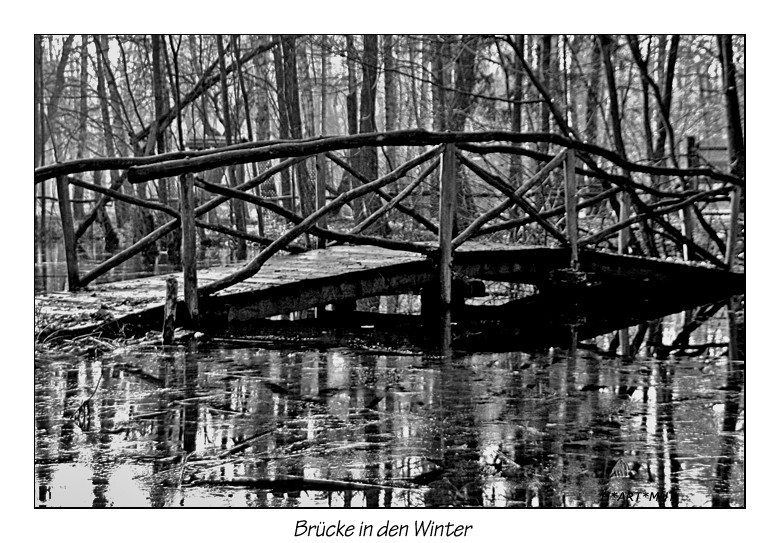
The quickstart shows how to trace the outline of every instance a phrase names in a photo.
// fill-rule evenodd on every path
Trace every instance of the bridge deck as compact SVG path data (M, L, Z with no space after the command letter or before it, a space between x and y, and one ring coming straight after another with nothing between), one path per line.
M421 254L364 246L335 246L299 254L276 256L266 263L258 274L201 302L201 315L235 322L267 317L335 302L417 289L436 278L434 263ZM181 301L182 281L180 273L95 285L84 291L47 293L35 297L36 313L46 334L56 333L70 336L92 331L99 327L116 332L123 326L156 329L161 325L167 278L172 275L178 278ZM454 261L454 273L471 277L538 284L553 270L568 267L568 251L564 249L479 244L470 242L459 248ZM586 252L581 255L582 269L603 276L639 281L670 281L702 287L723 288L744 284L744 276L695 265L595 252ZM201 286L234 272L240 264L198 270L198 281ZM182 301L178 310L183 313Z

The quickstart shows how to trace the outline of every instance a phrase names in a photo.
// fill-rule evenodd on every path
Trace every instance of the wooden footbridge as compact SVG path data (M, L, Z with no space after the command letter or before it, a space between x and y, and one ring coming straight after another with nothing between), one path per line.
M390 133L239 144L225 148L140 157L89 159L61 163L35 169L35 183L56 179L68 275L68 291L36 296L36 309L50 322L46 333L73 335L99 329L136 332L161 326L172 282L165 276L94 285L96 279L178 229L181 234L183 296L179 297L178 322L194 328L276 315L379 295L423 290L423 304L445 312L458 307L469 293L462 288L473 278L535 284L546 289L609 283L633 285L689 285L732 293L744 290L744 275L733 271L739 260L743 179L688 161L688 168L653 166L631 162L611 151L557 135L503 132L441 133L413 130ZM74 224L69 185L79 186L103 195L85 222L112 198L169 218L166 222L85 274L79 267L77 238L87 227ZM237 265L197 269L198 228L213 230L262 246L256 257ZM255 205L260 225L264 214L273 213L291 225L274 238L201 219L227 201L233 206ZM156 188L178 177L178 206L155 196L139 197L122 186L148 184ZM286 175L298 192L286 205L257 187L278 187ZM120 171L109 188L89 182L78 174L100 170ZM328 218L351 205L355 220L352 228L328 228ZM417 154L399 166L378 167L376 151L380 148L396 156ZM725 206L730 210L729 221L719 225L707 220L710 208ZM340 189L326 179L328 161L344 171ZM242 183L233 170L251 164L261 172ZM228 184L210 182L205 172L228 168ZM532 148L539 142L558 153L548 154ZM422 201L435 203L425 210Z

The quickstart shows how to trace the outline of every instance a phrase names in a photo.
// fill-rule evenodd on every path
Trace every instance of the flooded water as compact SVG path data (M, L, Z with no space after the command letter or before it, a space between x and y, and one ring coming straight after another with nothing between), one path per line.
M92 358L37 353L35 381L35 500L38 507L168 506L357 507L476 506L487 507L682 507L745 506L744 362L727 358L728 322L723 311L691 335L690 343L712 345L691 356L649 357L644 348L632 359L605 355L612 336L602 336L573 348L519 352L455 354L445 357L375 353L349 349L274 350L203 341L173 348L136 347ZM685 318L678 313L663 320L664 343L670 344Z
M34 267L34 282L35 294L65 290L67 286L67 266L63 244L52 243L47 245L42 253L38 247ZM152 262L147 262L142 255L136 255L96 279L94 284L126 280L164 274L182 270L170 262L167 254L163 253L155 256ZM205 267L228 264L236 262L231 249L225 245L201 251L198 257L198 265ZM79 254L79 266L82 275L114 255L101 252L101 248L92 241L88 254ZM251 258L258 249L250 245L248 253Z

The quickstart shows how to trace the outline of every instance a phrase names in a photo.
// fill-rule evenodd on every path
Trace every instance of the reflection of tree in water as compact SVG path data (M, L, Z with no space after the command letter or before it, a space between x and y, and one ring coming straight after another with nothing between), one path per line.
M657 469L658 491L661 496L670 495L671 507L678 507L680 495L679 482L680 463L678 459L674 419L673 385L675 373L674 365L663 362L658 364L658 379L656 389L656 408L657 418L655 435L657 450ZM666 476L667 466L669 470L669 487L666 486ZM659 500L659 506L664 507L667 500ZM666 461L667 454L669 459L668 465Z
M731 482L732 470L739 447L736 430L739 417L741 395L744 377L744 363L737 361L730 361L728 369L726 391L725 389L724 415L721 436L721 451L716 463L712 502L712 507L731 507Z
M722 365L677 355L665 360L617 358L599 350L608 338L585 349L554 349L537 353L475 354L446 359L352 353L343 349L320 352L284 352L246 349L170 350L152 355L140 353L99 361L63 364L59 370L43 364L36 375L37 491L39 504L63 501L62 491L52 502L48 492L57 487L57 462L89 463L88 483L93 506L110 505L117 495L113 486L123 464L136 464L148 474L136 480L152 505L196 505L200 495L226 501L228 492L206 485L196 493L188 487L193 477L224 481L239 477L266 480L289 476L378 485L365 489L256 488L234 491L233 503L267 507L303 505L362 506L635 506L610 494L648 490L670 494L666 505L685 505L691 488L709 487L715 507L739 503L741 439L738 433L744 367L735 363L725 372ZM93 411L83 418L69 416L96 389ZM713 394L725 401L722 412L711 410ZM689 340L723 343L708 333ZM716 461L685 460L698 454L717 457ZM716 424L720 432L717 440L710 431Z
M56 442L52 439L54 411L55 402L50 391L42 386L36 386L34 391L36 442L35 446L36 462L35 468L38 492L38 500L41 505L45 505L51 498L51 471L50 464L57 459L57 449ZM36 383L50 381L54 379L50 365L44 364L35 364Z
M742 308L738 299L732 299L729 304L728 318L730 339L729 346L729 361L727 369L727 380L723 391L725 396L723 422L721 436L721 453L718 457L715 468L715 478L712 503L713 507L731 507L731 486L732 468L738 455L739 443L736 432L740 413L741 397L743 392L745 357L745 327L744 314L741 318L738 314Z
M183 432L182 447L184 452L188 454L196 451L196 440L198 433L200 423L199 418L200 407L199 402L193 400L199 395L198 376L198 360L193 356L191 352L187 352L184 357L184 395L187 400L183 409Z
M463 366L464 361L456 361L446 356L438 368L441 376L439 407L437 414L441 417L438 427L439 433L433 437L433 448L440 456L441 468L447 474L444 478L431 484L431 491L426 494L426 506L440 507L454 504L464 506L481 506L483 502L483 476L480 470L479 459L481 454L478 429L474 419L475 403L475 393L472 380L467 378L468 373Z

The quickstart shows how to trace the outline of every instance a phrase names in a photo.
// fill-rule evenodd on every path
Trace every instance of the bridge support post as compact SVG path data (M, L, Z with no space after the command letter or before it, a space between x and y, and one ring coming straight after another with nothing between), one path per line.
M628 191L625 190L619 194L619 206L620 204L618 222L622 223L630 218L630 209L631 201ZM626 226L618 232L618 254L625 254L628 244L630 231L630 227Z
M445 355L451 353L452 335L453 286L452 275L453 247L452 243L454 231L456 227L457 205L457 197L458 189L457 184L455 148L453 144L447 144L441 160L440 170L439 213L440 222L439 227L439 256L438 297L435 314L429 321L432 325L435 322L440 333L439 336L441 352Z
M68 285L68 290L73 291L79 289L79 275L75 233L74 231L72 209L70 198L68 179L64 176L59 176L56 181L58 194L58 201L61 219L65 248L67 269Z
M452 241L456 218L457 194L456 160L454 144L447 144L440 165L440 189L439 212L440 221L439 230L439 269L440 301L442 308L449 308L452 301Z
M576 164L576 152L572 149L568 149L566 154L565 171L565 206L567 233L570 246L571 256L570 265L573 270L579 270L578 247L578 213L576 208L577 204L577 184L575 168Z
M184 299L187 310L188 323L190 327L197 328L199 321L199 317L196 264L197 260L196 247L196 233L193 190L194 183L192 174L184 174L179 177L180 185L180 204L182 239L182 259L184 286Z

